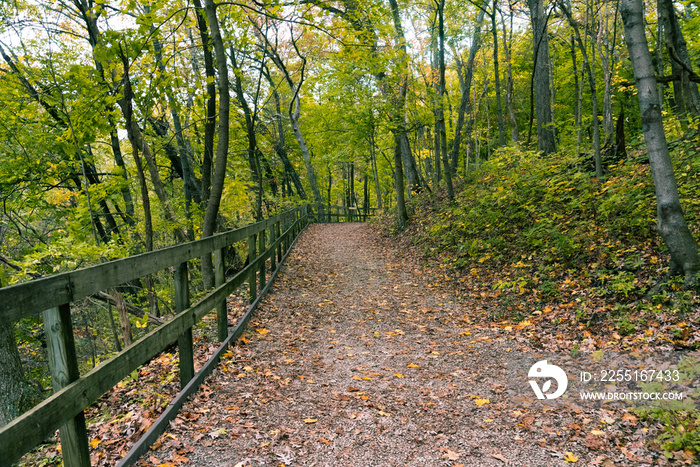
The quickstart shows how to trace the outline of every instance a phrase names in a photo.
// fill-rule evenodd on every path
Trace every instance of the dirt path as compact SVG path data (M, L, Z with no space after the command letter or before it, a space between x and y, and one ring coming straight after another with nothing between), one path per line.
M565 459L578 465L640 465L651 460L638 430L619 421L617 432L626 431L624 450L614 436L603 436L594 446L586 433L599 425L602 415L574 407L569 410L549 410L524 402L516 402L509 391L507 361L511 353L528 350L527 340L496 327L475 324L468 307L413 260L398 257L369 226L362 224L311 225L300 239L270 294L266 297L244 337L193 400L189 403L143 462L150 464L241 466L305 465L340 466L567 465Z

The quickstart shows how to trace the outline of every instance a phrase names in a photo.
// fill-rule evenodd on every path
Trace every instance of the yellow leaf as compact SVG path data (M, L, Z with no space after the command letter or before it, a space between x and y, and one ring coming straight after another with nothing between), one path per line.
M564 459L567 462L574 463L578 461L578 457L577 457L571 452L566 452Z
M377 413L382 416L389 417L391 416L391 414L383 411L381 410Z
M317 422L319 420L311 418L307 418L303 421L307 424L312 424Z
M481 398L477 398L475 401L476 405L480 406L491 403L489 399Z
M600 430L594 430L596 429L590 431L591 434L601 436L605 434L606 433Z
M402 374L395 371L394 376L397 378L404 378L404 376Z
M420 367L418 365L414 363L411 363L407 365L410 368L416 368Z
M233 355L233 353L229 350L222 355L223 358L231 358Z
M90 443L91 446L94 450L101 442L101 440L97 438L94 438Z
M264 335L270 332L265 328L260 328L255 330L261 335Z
M366 377L366 376L362 378L362 380L371 381L371 377Z

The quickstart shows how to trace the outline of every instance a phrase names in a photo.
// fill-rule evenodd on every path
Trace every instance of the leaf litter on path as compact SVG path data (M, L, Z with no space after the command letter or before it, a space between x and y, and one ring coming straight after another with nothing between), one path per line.
M538 331L537 323L525 319L507 329L479 319L485 297L450 291L439 268L426 267L365 224L313 224L303 233L268 296L264 299L248 330L206 383L209 392L199 391L183 409L178 419L192 413L200 416L172 425L166 435L193 449L187 456L187 465L422 465L667 465L661 453L648 449L649 427L622 409L601 410L573 404L554 410L511 396L506 362L513 353L537 352L532 343ZM172 463L178 449L162 442L150 455ZM605 429L605 436L594 434Z

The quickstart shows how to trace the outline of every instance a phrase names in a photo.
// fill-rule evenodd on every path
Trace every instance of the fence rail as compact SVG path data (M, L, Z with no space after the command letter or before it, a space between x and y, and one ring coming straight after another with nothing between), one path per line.
M376 208L368 208L364 209L355 207L341 206L333 206L314 204L316 205L312 205L315 211L309 214L313 216L313 220L317 222L357 222L355 221L365 222L369 217L373 217L376 213Z
M366 220L373 212L357 213L343 207L304 205L248 226L203 239L78 270L47 277L0 289L0 325L9 325L22 318L42 313L54 394L0 429L0 454L2 461L12 464L59 429L65 466L90 466L87 431L83 411L130 373L177 341L180 361L181 393L121 464L127 465L148 449L148 442L167 428L167 422L175 416L186 396L195 390L216 364L219 356L230 342L241 334L262 295L266 292L299 233L313 220L336 221ZM110 359L83 375L79 375L71 317L71 303L86 297L166 269L174 268L175 311L176 315ZM215 309L217 313L217 334L222 346L199 373L195 374L192 329L203 317ZM190 304L187 262L210 254L214 255L216 286L194 304ZM249 284L250 308L231 332L227 321L226 297L246 282ZM224 248L241 241L248 241L248 264L231 278L225 280ZM266 280L267 261L274 273Z

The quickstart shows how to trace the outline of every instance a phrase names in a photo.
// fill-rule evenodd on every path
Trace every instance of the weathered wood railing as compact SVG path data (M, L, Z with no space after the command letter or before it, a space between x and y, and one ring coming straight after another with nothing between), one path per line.
M340 206L305 206L298 207L260 222L204 239L57 275L47 277L0 289L0 325L8 326L22 318L42 313L54 394L27 412L0 429L0 464L9 466L59 429L65 466L90 466L87 430L83 411L106 392L137 368L177 341L179 356L181 392L154 424L118 465L129 465L138 459L167 427L168 422L173 419L189 394L193 393L213 369L230 342L240 336L261 298L266 292L299 233L312 221L361 221L374 214L373 210L361 212ZM71 304L81 299L171 267L174 271L175 316L110 359L83 375L79 375L71 317ZM195 375L192 327L215 308L217 315L217 334L221 345L201 370ZM213 253L216 287L194 304L190 304L188 262ZM226 310L226 297L247 281L249 285L250 307L233 329L229 329ZM248 241L248 265L229 279L225 279L224 249L240 241ZM267 260L273 272L266 281Z
M376 212L376 208L368 208L365 210L361 208L344 206L322 206L317 204L313 206L314 210L309 214L313 216L313 220L319 222L365 222L370 217L374 216Z
M298 235L309 222L310 206L302 206L246 227L219 234L205 239L44 278L0 289L0 325L8 326L20 319L39 313L43 315L54 394L27 412L0 429L0 464L9 466L59 429L65 466L91 465L83 410L134 370L164 350L177 340L182 392L193 392L216 363L230 341L241 334L261 295L267 290L283 259ZM85 297L169 268L174 268L175 316L110 359L83 375L79 374L71 318L71 304ZM195 376L192 337L192 327L213 309L217 310L217 333L222 345L206 366ZM187 262L213 253L216 287L194 304L190 304ZM251 307L230 334L226 312L226 297L247 281L249 285ZM229 280L225 280L224 248L241 241L248 241L248 265ZM272 277L266 282L266 262L270 260ZM180 407L174 407L175 416ZM167 426L167 418L162 428Z

